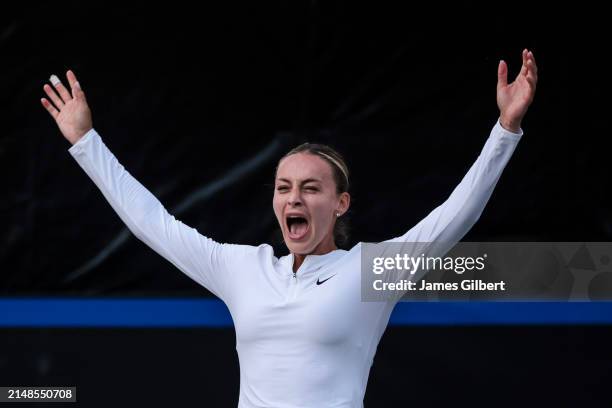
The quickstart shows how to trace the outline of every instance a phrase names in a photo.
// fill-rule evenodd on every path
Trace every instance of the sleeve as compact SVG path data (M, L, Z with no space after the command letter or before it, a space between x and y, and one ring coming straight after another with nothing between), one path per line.
M522 128L516 134L503 128L498 120L494 126L479 156L463 178L450 195L447 200L432 211L415 226L403 235L384 242L400 242L406 244L406 252L433 257L445 255L467 233L480 217L501 175L523 134ZM410 279L417 280L421 277L417 274Z
M202 235L195 229L185 225L167 212L158 199L125 170L105 144L95 130L91 129L68 150L81 167L96 185L121 219L135 236L167 260L192 279L220 298L225 300L232 283L232 274L236 270L231 264L255 248L250 246L218 243Z

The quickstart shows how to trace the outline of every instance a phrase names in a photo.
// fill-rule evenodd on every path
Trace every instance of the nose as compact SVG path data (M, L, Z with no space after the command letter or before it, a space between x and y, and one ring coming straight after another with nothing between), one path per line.
M288 202L289 206L298 206L302 204L300 192L298 188L294 188L290 193L288 198Z

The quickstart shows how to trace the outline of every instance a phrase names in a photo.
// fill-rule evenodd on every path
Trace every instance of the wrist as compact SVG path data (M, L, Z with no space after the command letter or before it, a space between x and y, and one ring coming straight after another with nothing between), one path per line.
M500 117L499 121L502 127L507 130L514 133L519 133L520 131L521 120L510 120L501 116Z

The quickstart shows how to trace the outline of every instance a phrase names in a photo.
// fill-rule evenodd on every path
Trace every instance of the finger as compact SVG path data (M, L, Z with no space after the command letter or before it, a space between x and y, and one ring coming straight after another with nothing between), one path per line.
M44 90L49 97L52 102L54 103L58 110L61 110L64 105L64 103L56 93L54 89L49 85L45 84L43 87Z
M505 61L501 60L500 61L498 67L498 76L497 89L499 90L504 87L507 86L507 67Z
M529 57L532 62L534 71L536 75L538 70L534 55L533 54L530 50L529 53Z
M59 114L59 113L55 107L46 99L45 98L41 98L41 102L43 106L51 115L56 120Z
M527 61L527 76L533 77L537 82L538 78L538 68L536 65L534 60L530 57Z
M76 76L71 70L67 70L67 76L70 86L73 98L77 99L78 98L83 97L84 99L84 94Z
M528 82L532 89L535 89L537 82L537 77L534 72L530 70L527 75L526 78L527 82Z
M517 77L521 75L526 76L527 74L527 57L528 53L527 49L524 49L522 53L522 66L519 74Z
M52 75L50 79L53 84L55 88L58 92L61 98L64 102L69 102L72 98L70 94L57 76L53 75Z
M528 76L531 76L537 80L537 68L534 61L530 59L527 64L528 68Z

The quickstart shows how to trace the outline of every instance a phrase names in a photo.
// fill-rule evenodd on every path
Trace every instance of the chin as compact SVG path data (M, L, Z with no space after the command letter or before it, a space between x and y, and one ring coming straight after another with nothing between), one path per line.
M299 243L288 241L286 241L286 245L290 252L295 254L306 255L312 252L314 248L309 248L312 246L307 243Z
M285 244L291 253L303 255L309 254L313 252L316 246L311 240L307 240L302 242L293 241L286 237L284 240Z

